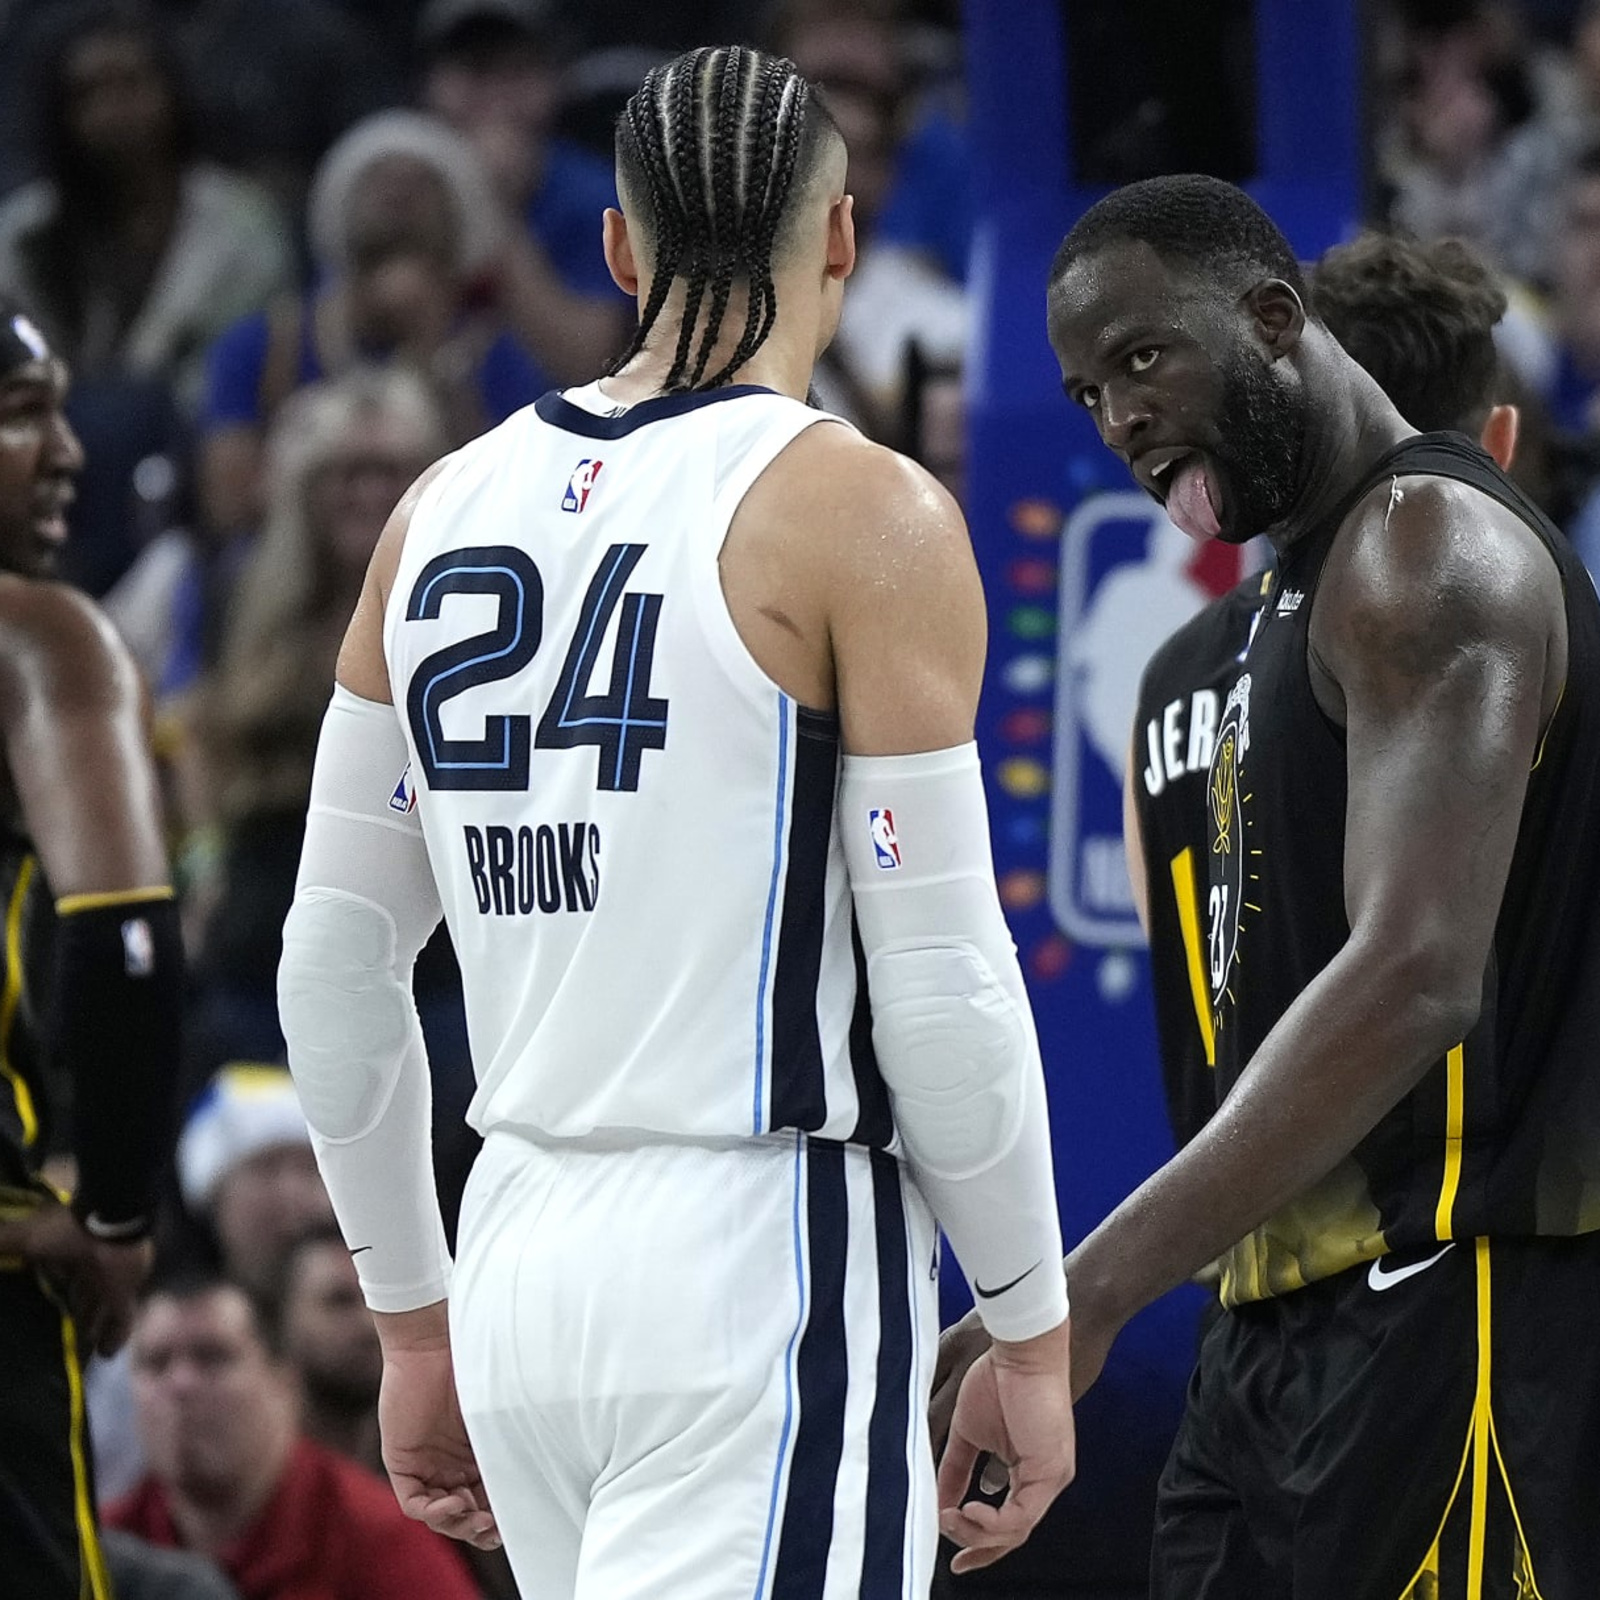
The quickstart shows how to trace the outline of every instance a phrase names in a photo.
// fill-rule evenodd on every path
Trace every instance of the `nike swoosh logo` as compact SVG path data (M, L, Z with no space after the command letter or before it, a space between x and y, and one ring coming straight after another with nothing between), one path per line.
M1383 1258L1376 1258L1370 1264L1368 1278L1369 1287L1376 1292L1383 1292L1432 1266L1453 1248L1453 1243L1447 1243L1436 1253L1422 1260L1388 1270L1382 1269Z
M352 1258L357 1255L374 1247L368 1246L362 1246L349 1250L349 1254Z
M983 1299L991 1299L1003 1294L1018 1285L1032 1273L1041 1263L1036 1261L1033 1265L1007 1283L992 1289L987 1289L975 1281L973 1286L976 1295Z

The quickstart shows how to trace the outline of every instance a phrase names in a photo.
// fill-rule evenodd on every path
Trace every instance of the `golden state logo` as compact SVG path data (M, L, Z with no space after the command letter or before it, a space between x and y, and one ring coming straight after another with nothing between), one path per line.
M1243 912L1256 909L1250 900L1250 885L1259 880L1260 851L1251 844L1246 762L1250 741L1249 703L1252 679L1247 672L1238 679L1226 700L1215 738L1206 786L1209 828L1207 921L1209 978L1213 1011L1217 1027L1223 1023L1224 1001L1234 999L1229 986L1236 963Z

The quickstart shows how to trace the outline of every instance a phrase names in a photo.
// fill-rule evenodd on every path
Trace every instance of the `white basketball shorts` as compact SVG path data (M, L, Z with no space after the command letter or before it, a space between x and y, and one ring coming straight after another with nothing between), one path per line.
M885 1154L789 1134L722 1145L541 1145L500 1130L488 1137L465 1192L450 1309L455 1374L465 1423L522 1594L546 1600L920 1600L928 1594L936 1543L936 1509L926 1410L937 1339L934 1219L900 1162Z

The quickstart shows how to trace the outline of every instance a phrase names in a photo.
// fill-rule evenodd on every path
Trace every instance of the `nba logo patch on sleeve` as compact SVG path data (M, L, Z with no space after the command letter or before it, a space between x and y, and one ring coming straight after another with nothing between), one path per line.
M869 810L869 826L878 868L884 870L898 869L902 862L892 810L884 808Z
M408 816L416 807L416 790L411 775L411 767L408 762L388 800L389 810Z
M586 458L578 463L569 478L560 506L564 512L581 513L585 509L592 490L603 466L603 460Z
M143 918L134 918L123 922L120 929L124 948L125 973L130 977L140 978L150 976L155 967L155 951L153 935L148 921Z

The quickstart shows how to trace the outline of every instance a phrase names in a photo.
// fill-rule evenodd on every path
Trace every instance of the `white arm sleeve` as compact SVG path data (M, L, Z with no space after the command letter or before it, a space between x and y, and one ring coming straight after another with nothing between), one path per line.
M875 1049L910 1163L968 1278L979 1314L991 1336L1009 1341L1034 1337L1058 1325L1068 1312L1043 1073L1032 1015L994 880L986 807L976 748L972 745L908 756L844 758L839 803L840 824L867 966Z
M431 1082L410 982L415 957L441 918L440 904L415 809L406 801L408 752L395 709L336 687L321 732L295 900L285 925L278 983L280 1014L290 1066L311 1132L315 1155L370 1308L395 1313L436 1302L447 1294L450 1266L431 1160Z

